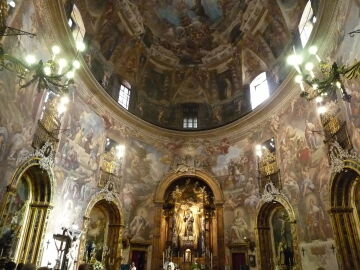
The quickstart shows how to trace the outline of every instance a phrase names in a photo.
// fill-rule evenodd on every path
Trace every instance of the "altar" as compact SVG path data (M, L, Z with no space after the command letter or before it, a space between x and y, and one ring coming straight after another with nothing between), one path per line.
M181 269L211 269L213 264L212 257L214 237L213 232L213 218L215 214L215 209L213 195L211 190L207 185L200 181L192 181L189 178L172 186L167 195L167 198L163 213L165 224L163 259L163 264L166 270L173 270L167 267L166 262L172 262Z

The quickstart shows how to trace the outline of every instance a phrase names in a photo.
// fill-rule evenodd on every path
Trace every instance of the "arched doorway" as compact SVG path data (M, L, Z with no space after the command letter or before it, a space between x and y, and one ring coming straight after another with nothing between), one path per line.
M284 270L301 269L301 265L298 247L298 243L296 229L296 221L294 212L290 204L283 198L277 196L271 201L260 203L256 223L258 243L258 249L257 251L261 270L271 270L280 269Z
M343 170L335 175L332 180L330 197L331 195L331 206L330 213L336 241L337 249L342 265L342 269L360 269L360 221L359 217L360 213L360 164L351 160L347 160L343 162L345 166Z
M121 259L121 238L123 226L121 222L121 215L119 206L116 201L111 200L107 200L103 198L103 199L92 201L86 211L84 218L83 230L84 232L80 246L79 257L79 262L85 262L89 263L95 260L101 262L105 267L105 269L118 269Z
M156 191L154 200L156 207L155 211L154 224L158 224L154 231L152 259L152 269L157 269L162 268L164 263L170 259L181 267L181 269L190 269L195 262L204 265L208 268L219 269L223 269L225 264L224 222L223 217L223 195L219 186L206 172L197 171L193 174L182 174L178 173L170 175L159 184Z
M2 247L2 256L10 259L20 264L20 262L38 264L42 252L43 244L42 246L43 235L51 206L50 204L52 197L51 178L47 170L43 170L39 165L39 159L35 158L27 161L16 171L12 181L8 187L1 204L0 235L0 247Z

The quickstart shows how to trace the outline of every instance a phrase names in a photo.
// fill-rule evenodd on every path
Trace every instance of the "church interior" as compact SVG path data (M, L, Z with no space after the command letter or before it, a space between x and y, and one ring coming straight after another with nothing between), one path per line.
M360 270L360 0L4 0L0 0L0 270L283 270Z

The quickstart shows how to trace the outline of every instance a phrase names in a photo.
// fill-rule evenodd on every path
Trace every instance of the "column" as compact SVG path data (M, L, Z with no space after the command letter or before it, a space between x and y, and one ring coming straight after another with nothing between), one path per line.
M217 228L217 250L218 248L217 257L217 269L223 270L225 266L225 250L224 231L224 222L223 209L223 205L221 204L217 204L216 207Z
M152 248L153 253L152 251L151 269L153 270L157 270L161 269L162 263L162 255L160 236L161 236L160 231L161 224L162 210L162 203L158 202L154 203L155 211L154 216L155 214L154 221L155 226L154 230Z

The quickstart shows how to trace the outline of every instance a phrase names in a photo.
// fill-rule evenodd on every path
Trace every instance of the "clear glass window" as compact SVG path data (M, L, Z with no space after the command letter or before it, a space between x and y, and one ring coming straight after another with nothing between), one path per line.
M301 42L303 47L305 47L310 37L311 33L313 29L313 26L316 21L316 17L314 15L313 10L311 6L311 1L308 1L307 5L306 5L303 13L298 27L300 35Z
M120 86L119 94L118 103L126 109L128 110L130 98L130 89L126 87L123 85Z
M251 82L250 87L251 103L252 109L254 109L266 100L269 96L269 89L266 76L266 72L264 72L260 74Z

